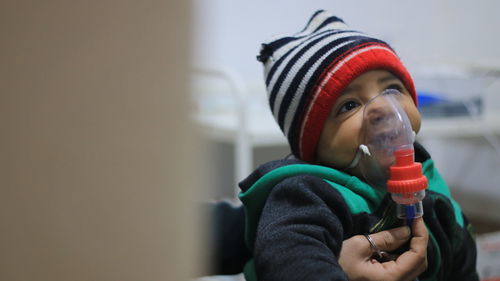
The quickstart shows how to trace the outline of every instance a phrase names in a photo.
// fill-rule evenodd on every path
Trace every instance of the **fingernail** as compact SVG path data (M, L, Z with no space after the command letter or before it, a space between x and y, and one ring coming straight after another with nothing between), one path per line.
M396 231L395 236L399 239L406 239L410 237L411 233L410 227L406 226L402 226L404 227L401 227Z

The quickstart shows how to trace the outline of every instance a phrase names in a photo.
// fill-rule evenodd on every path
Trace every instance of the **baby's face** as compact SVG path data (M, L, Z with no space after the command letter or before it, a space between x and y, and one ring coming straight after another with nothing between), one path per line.
M401 106L407 114L410 120L412 127L415 132L419 131L421 122L420 115L410 94L401 80L389 72L384 70L373 70L365 73L356 78L346 87L333 106L329 116L326 121L318 143L316 154L316 158L319 164L332 167L338 169L343 169L347 168L354 158L360 144L360 137L363 118L363 110L366 103L386 89L395 89L403 93L403 97L399 99ZM355 167L350 173L357 176L360 176L359 172Z

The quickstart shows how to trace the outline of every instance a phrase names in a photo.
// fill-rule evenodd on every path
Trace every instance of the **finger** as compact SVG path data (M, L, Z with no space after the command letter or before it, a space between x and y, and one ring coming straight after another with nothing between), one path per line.
M359 280L374 280L397 281L412 281L416 279L421 273L420 271L417 271L413 268L408 268L399 266L393 261L381 263L374 261L373 262L365 263L364 266L359 268L357 272L358 276L366 277L363 279L356 279ZM369 277L369 279L366 278Z
M422 218L416 219L413 225L413 233L414 237L411 238L410 249L397 258L395 261L390 261L381 263L377 262L365 266L363 274L372 273L366 276L378 276L382 273L382 278L379 280L415 280L427 267L427 253L428 233Z
M428 232L423 220L423 218L418 218L414 220L412 227L413 237L416 238L421 238L425 241L427 242L428 240Z
M408 241L411 235L409 226L400 227L372 234L370 236L379 248L384 251L392 251L398 248Z
M373 250L370 244L364 235L357 235L343 241L340 258L342 259L343 256L349 257L354 256L358 259L369 260L373 254Z
M414 219L413 228L413 236L410 243L410 249L402 254L395 262L400 266L404 268L413 268L420 273L424 271L427 267L427 255L428 233L422 218Z

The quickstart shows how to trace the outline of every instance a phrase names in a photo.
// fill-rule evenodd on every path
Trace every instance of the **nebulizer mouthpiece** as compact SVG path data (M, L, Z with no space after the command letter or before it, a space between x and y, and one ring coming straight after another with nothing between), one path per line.
M387 189L391 194L392 199L397 203L396 208L397 215L399 218L407 220L407 224L411 226L413 219L423 216L423 210L422 201L425 196L425 190L428 184L427 179L422 173L421 163L414 162L414 153L413 149L403 149L395 151L395 162L390 168L390 177L387 183Z
M397 205L397 216L402 219L407 219L410 225L412 219L423 216L422 200L425 196L425 190L427 186L427 179L422 173L421 164L414 162L414 150L413 145L415 137L409 118L401 106L399 100L403 94L393 89L388 89L368 102L364 108L362 130L359 149L355 165L359 165L361 173L368 183L378 188L386 188Z

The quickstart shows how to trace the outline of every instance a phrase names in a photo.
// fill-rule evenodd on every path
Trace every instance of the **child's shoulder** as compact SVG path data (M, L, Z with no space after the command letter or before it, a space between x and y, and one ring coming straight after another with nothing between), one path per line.
M286 158L272 161L262 164L249 175L249 176L239 183L239 187L243 192L249 189L253 185L260 179L267 174L277 169L288 166L298 164L305 164L307 163L296 158L290 157Z

